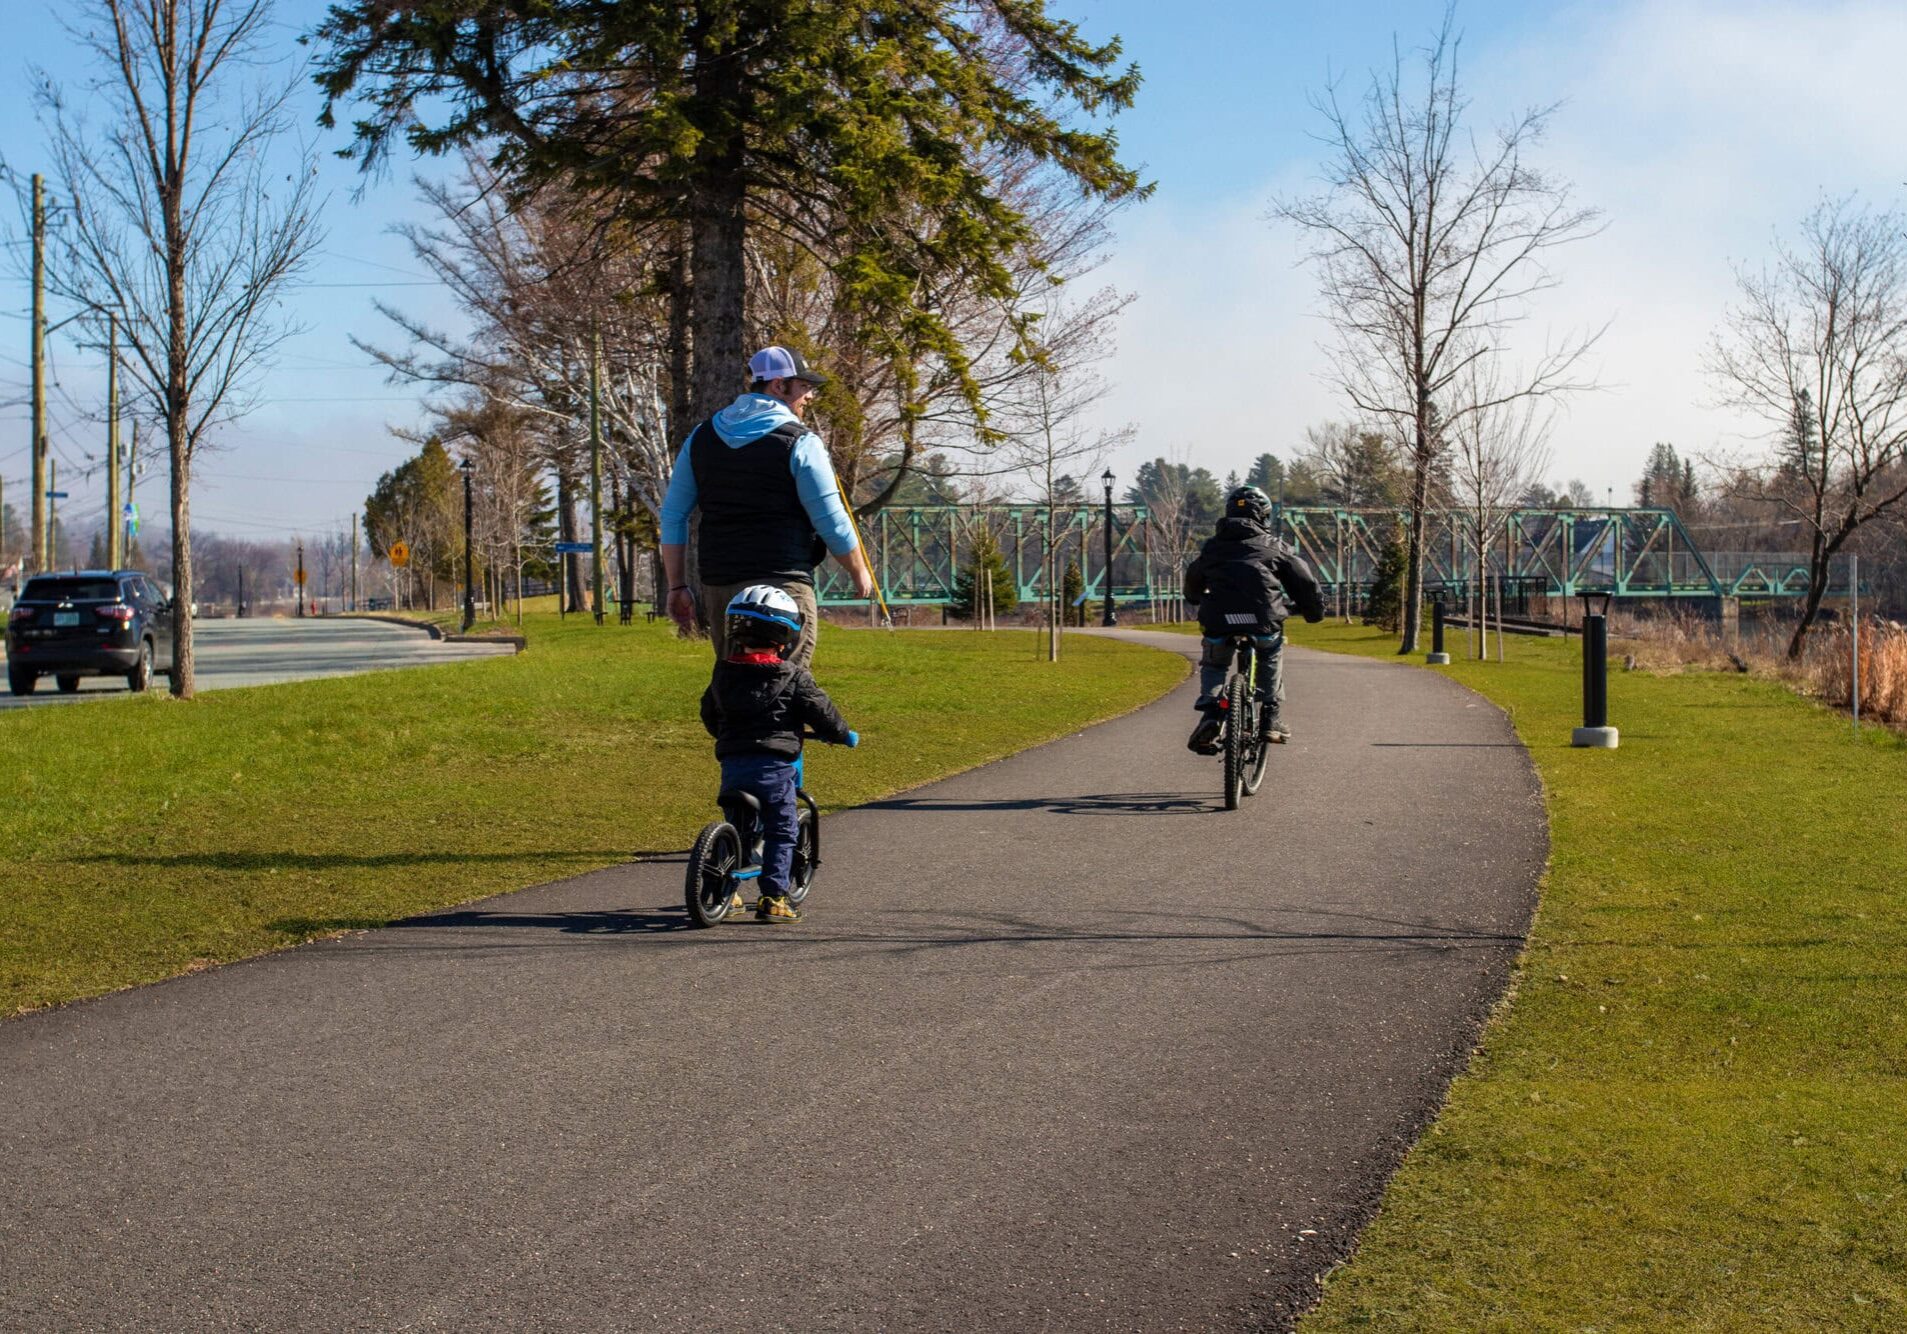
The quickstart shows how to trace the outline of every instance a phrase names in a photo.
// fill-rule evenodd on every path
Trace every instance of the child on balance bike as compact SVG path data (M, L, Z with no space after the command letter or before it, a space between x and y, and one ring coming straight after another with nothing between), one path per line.
M727 657L717 663L701 701L701 716L722 767L722 790L745 792L759 801L762 859L756 919L767 923L793 923L801 918L788 893L797 833L797 792L804 731L825 742L855 747L860 740L807 670L785 659L802 634L801 612L789 593L767 584L743 588L727 605L725 622ZM738 889L726 915L737 916L744 906Z

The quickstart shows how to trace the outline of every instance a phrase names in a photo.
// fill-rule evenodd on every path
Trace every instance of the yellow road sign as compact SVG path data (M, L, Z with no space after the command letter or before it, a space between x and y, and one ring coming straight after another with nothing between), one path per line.
M393 542L390 546L388 554L391 565L397 568L402 568L407 565L410 554L410 550L407 543L401 540Z
M302 587L306 582L306 572L302 569L297 569L294 574L295 583Z

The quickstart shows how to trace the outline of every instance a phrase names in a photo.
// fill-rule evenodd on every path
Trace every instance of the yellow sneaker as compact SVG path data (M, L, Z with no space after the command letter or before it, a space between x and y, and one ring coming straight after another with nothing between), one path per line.
M756 918L758 922L779 923L792 923L800 921L800 914L786 895L778 896L763 895L758 901L756 907Z
M746 910L746 903L741 893L738 891L733 893L731 898L723 914L724 918L733 918L741 916Z

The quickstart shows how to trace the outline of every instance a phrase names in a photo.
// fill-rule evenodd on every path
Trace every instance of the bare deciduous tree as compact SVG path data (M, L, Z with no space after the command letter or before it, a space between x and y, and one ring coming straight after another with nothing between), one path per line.
M35 91L69 210L58 235L49 286L87 310L116 313L128 349L130 377L165 430L169 460L175 658L170 689L182 699L194 694L190 485L194 458L213 428L247 410L258 370L292 329L279 312L278 299L320 240L313 165L304 157L282 183L266 156L287 128L290 79L274 87L247 86L247 76L260 68L272 7L268 0L86 0L73 6L68 30L100 67L81 99L39 72Z
M1451 479L1457 505L1463 509L1479 577L1471 590L1471 636L1477 658L1487 658L1491 592L1490 557L1509 515L1550 462L1549 435L1553 419L1552 404L1542 396L1507 396L1501 391L1505 379L1513 379L1495 358L1471 360L1459 385L1459 400L1487 406L1459 415L1449 429L1452 457ZM1500 616L1497 631L1500 657L1503 629Z
M1527 317L1532 299L1557 283L1545 264L1546 252L1599 230L1599 213L1571 202L1568 188L1528 161L1554 108L1529 109L1481 140L1465 128L1468 102L1460 89L1454 11L1448 9L1434 41L1411 60L1398 48L1354 109L1341 105L1334 88L1313 99L1329 151L1321 193L1278 201L1272 214L1307 233L1320 277L1321 295L1336 341L1330 348L1335 380L1361 416L1407 443L1412 471L1401 653L1415 651L1420 622L1424 559L1423 536L1434 472L1457 419L1497 404L1463 402L1456 391L1470 361L1498 353L1510 331ZM1498 385L1502 400L1551 396L1588 386L1581 363L1598 334L1588 332L1543 353L1519 382Z
M1907 337L1907 218L1895 211L1878 212L1841 200L1822 203L1803 223L1799 245L1777 244L1775 262L1760 271L1738 270L1741 301L1713 343L1708 363L1725 404L1763 420L1777 445L1773 469L1746 475L1754 492L1806 526L1810 535L1810 580L1801 616L1789 643L1789 657L1799 658L1827 590L1831 563L1865 524L1900 510L1907 493Z
M1059 545L1056 512L1063 503L1060 492L1074 470L1091 473L1105 456L1132 437L1133 427L1089 430L1082 419L1109 387L1090 365L1087 348L1073 348L1066 367L1054 363L1043 367L1038 375L1021 379L1017 400L999 410L995 420L1004 434L1001 463L1030 481L1036 498L1044 509L1041 562L1047 597L1048 661L1058 661L1064 609L1060 595ZM1056 327L1067 327L1066 311L1056 301L1047 308ZM1106 352L1102 328L1091 342L1099 356Z

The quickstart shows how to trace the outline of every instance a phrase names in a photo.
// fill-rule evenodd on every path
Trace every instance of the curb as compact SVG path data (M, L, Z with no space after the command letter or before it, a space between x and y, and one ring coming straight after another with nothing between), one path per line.
M442 629L433 623L392 614L365 612L340 613L336 619L363 619L395 624L423 630L434 640L444 640L446 636Z
M527 640L525 636L508 634L498 635L471 635L442 633L438 637L448 643L511 644L519 654L527 650Z

